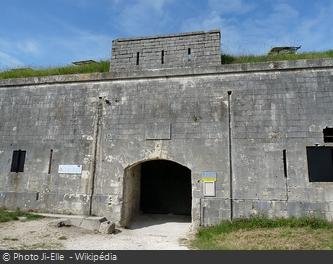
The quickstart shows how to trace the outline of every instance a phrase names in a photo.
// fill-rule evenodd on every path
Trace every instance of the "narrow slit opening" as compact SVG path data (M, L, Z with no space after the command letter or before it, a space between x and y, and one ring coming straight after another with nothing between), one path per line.
M284 172L284 177L287 178L288 178L287 166L287 162L286 149L284 149L283 152L283 158Z
M164 55L164 50L162 50L161 55L161 64L164 64L164 57L165 53Z
M52 164L53 153L53 149L51 149L50 152L49 161L48 174L51 174Z
M188 48L188 61L191 61L192 57L191 48Z

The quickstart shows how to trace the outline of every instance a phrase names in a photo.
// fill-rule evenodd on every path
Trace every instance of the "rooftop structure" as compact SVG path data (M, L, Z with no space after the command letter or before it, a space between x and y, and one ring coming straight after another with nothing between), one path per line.
M112 50L111 71L127 71L151 69L186 67L194 67L212 65L217 65L221 64L221 35L219 30L211 30L213 31L203 32L204 31L177 34L145 37L127 38L117 39L112 42Z

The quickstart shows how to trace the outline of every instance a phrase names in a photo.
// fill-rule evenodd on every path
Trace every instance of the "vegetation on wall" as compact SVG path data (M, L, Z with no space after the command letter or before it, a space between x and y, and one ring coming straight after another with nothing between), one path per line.
M48 76L57 75L77 74L82 73L89 73L108 72L110 65L109 61L99 61L99 62L83 65L78 66L72 65L61 67L53 67L36 69L26 68L18 69L13 69L0 72L0 79L20 78Z
M295 54L286 54L264 55L252 55L234 56L226 54L221 54L222 64L226 64L247 63L256 63L260 62L279 61L291 60L310 59L332 58L333 58L333 50L327 50L329 51L317 52L307 52Z
M57 75L77 74L84 73L89 73L108 72L110 67L110 62L106 60L103 60L98 62L90 64L78 66L72 65L61 67L54 67L34 69L29 68L13 69L2 71L0 73L0 79L20 78L33 77L37 77ZM327 50L329 51L317 52L307 52L296 54L288 54L266 55L259 56L255 55L234 56L226 54L222 54L221 57L222 64L252 63L289 60L308 59L333 58L333 50Z

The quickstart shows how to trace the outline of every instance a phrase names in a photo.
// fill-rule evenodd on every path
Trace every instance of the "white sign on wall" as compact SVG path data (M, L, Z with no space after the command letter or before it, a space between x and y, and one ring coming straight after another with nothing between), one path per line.
M212 197L216 196L216 187L215 182L204 182L204 196L205 196L208 197L206 196Z
M205 171L200 173L202 178L201 180L203 183L203 193L205 197L212 197L216 196L216 189L217 173L213 171Z
M61 174L81 174L82 172L82 165L59 165L58 169L58 173Z

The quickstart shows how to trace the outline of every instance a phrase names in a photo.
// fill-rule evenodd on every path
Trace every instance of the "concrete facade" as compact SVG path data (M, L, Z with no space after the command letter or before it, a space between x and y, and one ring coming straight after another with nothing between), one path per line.
M213 30L208 32L193 32L174 35L166 35L146 37L130 38L117 39L112 42L112 48L111 71L125 71L153 69L192 67L200 67L210 65L216 65L221 64L221 36L219 30Z
M9 208L33 209L44 212L106 216L119 224L138 211L138 201L123 193L132 193L134 198L139 190L134 188L138 183L139 165L148 160L166 160L175 162L191 170L192 184L192 206L191 215L193 225L213 225L224 219L264 215L270 217L285 217L317 214L333 221L333 182L309 182L306 147L317 144L331 146L323 141L323 128L333 125L333 59L288 61L269 63L222 65L217 61L203 66L193 65L153 69L146 68L126 71L122 68L117 68L115 56L111 64L116 68L109 73L60 76L4 80L0 80L0 205ZM205 172L216 172L216 196L206 198L203 191ZM26 150L24 172L11 172L13 150ZM83 171L63 173L59 172L59 165L81 165ZM126 184L127 177L135 179Z

